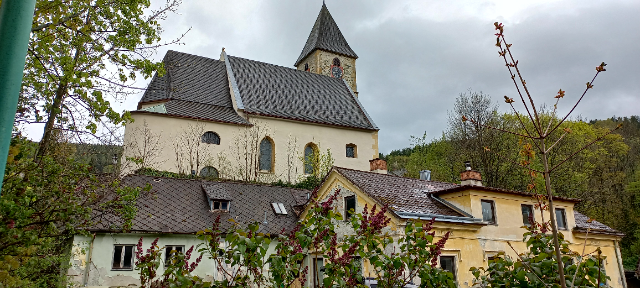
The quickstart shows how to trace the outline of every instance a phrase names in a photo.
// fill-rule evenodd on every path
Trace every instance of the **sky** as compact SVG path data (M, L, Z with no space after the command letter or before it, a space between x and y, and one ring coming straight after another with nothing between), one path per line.
M380 129L379 136L380 152L384 153L410 146L410 135L419 136L426 132L429 139L439 137L447 128L448 116L459 94L471 91L487 93L505 113L509 107L503 101L505 95L516 99L517 93L496 47L493 22L504 22L506 41L513 43L512 50L536 103L552 105L558 89L566 90L567 95L558 107L561 114L569 111L595 73L595 67L604 61L608 64L607 71L599 76L573 115L588 119L601 119L617 116L640 115L640 0L488 0L430 0L424 1L396 0L392 1L370 0L326 0L326 5L349 44L359 57L356 63L359 99ZM156 59L160 61L168 49L219 59L220 50L225 46L227 54L292 68L304 45L322 5L321 0L203 0L199 1L185 0L176 14L171 14L163 23L165 40L172 40L192 28L182 40L183 44L159 49ZM141 94L114 105L120 110L134 110ZM32 127L27 131L31 138L38 138L42 128ZM153 5L161 5L165 0L154 0ZM136 85L144 87L147 82L141 81Z

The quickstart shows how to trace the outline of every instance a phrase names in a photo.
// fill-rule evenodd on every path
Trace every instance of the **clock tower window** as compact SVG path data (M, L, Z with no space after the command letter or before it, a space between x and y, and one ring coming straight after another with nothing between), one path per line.
M339 58L338 59L337 57L333 59L333 66L335 66L340 67L341 65Z
M333 59L333 65L331 65L331 76L335 78L342 78L343 72L344 72L342 67L340 65L340 61L337 57Z

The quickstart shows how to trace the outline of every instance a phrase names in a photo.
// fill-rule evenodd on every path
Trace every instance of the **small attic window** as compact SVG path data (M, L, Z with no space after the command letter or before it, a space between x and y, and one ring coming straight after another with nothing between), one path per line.
M213 211L220 210L225 211L229 211L230 205L230 201L224 200L210 200L211 210Z
M283 203L271 203L272 208L273 208L275 213L279 215L287 215L287 211Z

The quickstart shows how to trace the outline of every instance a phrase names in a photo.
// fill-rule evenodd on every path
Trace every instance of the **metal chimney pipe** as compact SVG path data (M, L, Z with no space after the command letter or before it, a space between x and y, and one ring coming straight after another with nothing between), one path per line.
M421 171L420 172L420 179L423 180L431 181L431 171L429 170L423 170Z

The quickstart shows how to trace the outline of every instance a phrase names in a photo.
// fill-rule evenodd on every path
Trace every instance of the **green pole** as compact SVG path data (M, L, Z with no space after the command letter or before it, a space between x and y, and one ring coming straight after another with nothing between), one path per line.
M21 87L24 67L33 18L36 0L2 0L0 6L0 192L2 187L11 137L19 95Z

